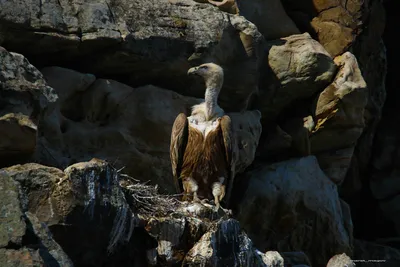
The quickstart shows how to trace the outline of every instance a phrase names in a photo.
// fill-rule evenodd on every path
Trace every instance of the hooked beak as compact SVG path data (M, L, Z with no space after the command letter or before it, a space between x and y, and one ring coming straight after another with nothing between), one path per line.
M189 69L187 73L188 75L192 75L197 74L198 67L193 67Z

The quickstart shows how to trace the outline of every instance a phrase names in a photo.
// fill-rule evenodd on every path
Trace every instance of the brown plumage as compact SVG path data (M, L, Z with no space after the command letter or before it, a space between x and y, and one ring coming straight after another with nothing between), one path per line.
M219 208L220 202L224 197L226 192L226 201L229 205L230 192L234 176L234 171L236 150L234 134L231 128L231 121L229 116L223 114L223 110L219 108L216 102L216 98L222 85L223 74L220 67L211 63L207 63L190 70L189 73L195 72L206 79L210 79L214 81L208 83L205 102L194 107L191 116L189 117L182 113L178 115L174 123L172 130L170 151L172 168L176 190L179 193L183 191L184 195L183 199L186 200L189 194L193 194L193 200L197 201L201 199L214 199L217 209ZM204 70L199 69L204 65L209 66ZM210 108L209 101L213 102ZM214 98L210 100L210 95Z

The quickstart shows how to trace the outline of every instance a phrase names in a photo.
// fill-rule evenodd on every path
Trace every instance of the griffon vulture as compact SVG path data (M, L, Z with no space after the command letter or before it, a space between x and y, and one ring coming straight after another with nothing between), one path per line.
M214 199L217 211L219 209L221 200L226 196L225 200L228 206L235 172L236 150L236 140L232 131L230 117L218 106L217 101L223 83L224 75L223 69L212 62L188 69L188 75L198 75L204 78L206 87L205 96L205 101L192 107L191 117L187 117L184 113L180 113L175 120L172 129L170 152L171 162L175 186L178 193L183 192L183 200L186 200L190 194L193 194L193 201L208 200Z

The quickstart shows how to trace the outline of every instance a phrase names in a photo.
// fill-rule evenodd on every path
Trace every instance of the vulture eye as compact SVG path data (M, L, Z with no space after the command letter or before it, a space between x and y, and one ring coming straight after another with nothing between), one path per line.
M208 66L204 65L206 66L202 66L199 68L204 69L208 69Z

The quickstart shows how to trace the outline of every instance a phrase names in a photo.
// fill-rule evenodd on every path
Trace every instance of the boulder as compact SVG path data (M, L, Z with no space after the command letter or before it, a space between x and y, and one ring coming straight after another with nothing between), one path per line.
M40 256L39 251L31 249L24 248L19 250L9 249L0 249L0 262L1 266L14 267L37 266L44 266L45 262L43 260Z
M260 82L260 95L256 102L258 107L262 113L264 119L275 119L283 109L294 103L294 101L311 97L315 93L322 91L324 87L330 83L336 72L336 66L333 60L326 50L316 41L312 39L309 33L297 34L276 40L267 42L268 55L265 59L262 69L263 78Z
M349 210L344 209L339 198L336 186L321 170L314 155L303 158L295 159L265 166L260 166L251 171L247 172L244 178L236 188L238 196L242 195L238 201L238 211L237 218L257 248L265 251L275 247L279 251L304 251L313 265L325 265L331 256L340 253L352 253L352 225Z
M191 249L186 255L182 265L183 266L261 266L265 266L262 260L253 248L252 242L251 241L240 227L239 222L233 219L228 219L226 220L221 220L206 233L200 239Z
M24 195L20 193L20 185L9 176L7 172L0 170L0 193L2 206L0 212L2 215L0 226L0 266L60 266L73 267L72 262L62 248L53 238L46 224L41 224L35 215L29 212L23 212Z
M284 267L284 260L282 256L276 251L267 251L266 253L262 255L263 262L267 265L265 266L280 267Z
M358 65L357 60L353 54L347 52L342 55L335 58L335 62L338 66L339 70L333 82L320 93L316 99L314 106L315 126L310 137L311 150L313 154L316 154L322 168L332 180L339 184L342 183L350 166L355 146L365 127L364 116L364 112L367 102L367 86Z
M259 142L260 137L262 133L261 114L257 109L253 111L247 111L239 113L235 112L229 113L227 114L231 117L232 125L232 129L235 133L237 139L238 149L238 154L239 156L236 162L235 172L240 173L244 172L248 166L252 164L255 158L256 152Z
M77 202L74 198L70 184L67 182L59 183L62 181L66 181L67 177L62 171L56 168L44 166L39 164L31 163L20 165L14 165L4 169L13 179L19 183L23 194L20 199L24 200L21 202L23 210L29 212L38 218L42 222L50 226L58 224L63 221L74 208Z
M347 253L341 253L343 254L338 254L332 257L328 262L326 266L329 267L343 267L341 266L355 267L356 265L348 255L345 254Z
M38 124L42 117L43 112L53 103L56 101L57 97L53 89L47 86L42 74L33 66L29 62L25 57L19 54L7 52L4 48L0 47L0 78L0 167L9 166L13 164L20 163L33 158L37 147Z
M396 4L385 10L381 1L369 1L357 0L344 2L338 1L323 1L315 0L309 1L283 0L282 2L288 14L296 24L300 31L310 33L312 37L320 42L333 57L339 56L347 51L351 51L357 59L365 81L368 86L367 103L364 114L365 122L365 129L359 138L350 164L348 151L337 153L338 158L343 156L343 171L350 169L347 173L347 177L342 186L344 190L343 195L346 199L357 198L354 194L360 194L361 186L364 182L363 179L368 176L371 157L373 155L371 148L381 115L386 96L386 92L390 86L385 85L386 71L386 62L387 46L393 43L393 56L396 52L396 42L382 41L382 35L385 29L387 38L395 35L397 18L394 14L397 8ZM385 15L393 12L393 16ZM356 206L357 211L362 207ZM397 84L396 78L394 78L395 84Z
M16 0L11 2L0 3L0 36L7 49L21 53L30 58L37 67L55 65L73 67L78 70L101 76L114 77L134 87L148 84L152 84L197 97L202 96L204 92L202 81L197 79L195 84L185 73L194 64L212 61L224 66L226 80L221 95L221 104L224 109L231 111L240 111L245 109L252 94L258 91L258 66L263 56L263 38L256 26L243 17L226 13L207 3L198 3L192 0L141 0L135 1L119 0L110 2L103 0L99 1L39 2L26 3L25 1Z
M130 208L120 187L116 170L104 161L94 159L88 162L82 162L69 166L64 172L55 168L34 164L15 165L2 170L20 184L22 194L20 198L23 211L27 214L33 233L42 238L41 244L49 250L52 257L60 261L65 258L57 252L58 243L76 265L91 263L101 264L110 259L107 255L102 255L105 250L115 254L116 249L127 243L130 239L134 225L134 218ZM44 239L50 235L45 232L52 232L54 241ZM80 242L76 242L77 235L81 238Z
M23 213L20 206L18 189L18 183L16 182L10 177L3 172L0 172L0 188L1 192L0 196L2 205L1 208L1 214L2 214L0 226L0 248L2 248L13 245L17 246L21 246L22 242L22 238L26 231L26 226L25 222L23 218Z
M336 56L345 52L358 41L358 37L364 32L363 26L368 25L371 18L376 10L378 4L380 9L382 9L381 1L372 1L376 3L365 5L363 0L359 0L351 1L344 4L339 1L333 0L324 1L316 0L309 1L283 0L283 4L288 14L293 20L302 32L306 31L312 33L315 38L321 43L332 56ZM379 32L375 29L384 27L384 18L381 16L374 19L379 19L373 23L374 30L367 30L370 32Z

